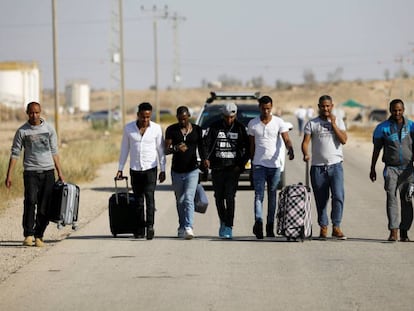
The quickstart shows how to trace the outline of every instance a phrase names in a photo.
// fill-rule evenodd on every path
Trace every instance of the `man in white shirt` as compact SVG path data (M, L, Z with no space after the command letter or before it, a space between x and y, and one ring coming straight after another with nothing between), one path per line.
M154 238L154 219L155 205L154 194L157 176L157 166L159 163L161 171L158 177L160 184L165 180L165 167L166 161L164 151L164 141L161 126L151 121L152 107L150 103L143 102L138 107L137 120L126 124L124 129L119 160L119 167L115 178L121 178L123 175L123 170L129 154L130 158L130 172L132 188L138 205L137 208L144 208L144 197L146 205L146 213L147 239L150 240Z
M268 96L264 96L258 99L259 103L260 116L251 120L248 125L248 132L250 144L250 152L252 160L253 182L255 193L254 203L255 215L255 223L253 228L253 232L258 239L263 239L263 204L265 185L267 182L268 204L268 209L266 229L266 237L274 237L274 223L276 207L276 193L281 173L280 162L278 160L281 149L278 141L282 138L288 151L289 159L294 160L294 152L288 133L289 129L287 125L281 118L272 115L272 110L273 106L272 99Z
M298 129L300 137L301 136L303 131L304 123L307 115L307 111L301 104L298 109L295 111L295 115L297 119L298 125Z

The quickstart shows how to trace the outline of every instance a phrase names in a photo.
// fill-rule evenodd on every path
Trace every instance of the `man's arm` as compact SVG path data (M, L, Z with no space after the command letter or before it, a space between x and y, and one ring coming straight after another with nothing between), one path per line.
M370 175L369 176L372 182L375 182L376 180L376 172L375 167L381 150L382 149L374 146L373 152L372 155L370 171Z
M56 154L52 156L53 158L54 164L58 175L58 179L63 182L64 182L64 178L61 167L60 163L60 159L58 154Z
M336 115L335 117L332 113L329 118L331 119L332 128L336 136L342 145L346 144L347 140L347 136L346 131L342 130L337 126L336 121Z
M12 157L10 157L7 173L5 181L5 184L7 188L10 188L12 184L12 173L14 170L15 165L17 161L17 159Z
M254 155L255 153L255 137L250 135L249 135L249 150L250 158L253 162Z
M290 139L288 132L285 132L281 133L282 138L288 151L289 159L289 160L293 160L294 158L294 152L291 140Z
M305 134L303 138L303 140L301 146L303 156L303 160L306 162L310 160L310 155L308 153L309 144L311 140L311 135L309 134Z
M165 173L166 161L164 145L165 144L163 136L161 126L159 132L156 138L156 149L159 163L160 167L160 172L158 178L160 182L161 183L165 181L166 177Z

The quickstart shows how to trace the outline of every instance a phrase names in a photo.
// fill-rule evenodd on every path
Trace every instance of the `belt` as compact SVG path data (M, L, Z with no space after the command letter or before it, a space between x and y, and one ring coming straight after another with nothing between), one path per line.
M54 169L50 169L52 170L27 170L24 172L29 173L44 174L52 172L54 172Z

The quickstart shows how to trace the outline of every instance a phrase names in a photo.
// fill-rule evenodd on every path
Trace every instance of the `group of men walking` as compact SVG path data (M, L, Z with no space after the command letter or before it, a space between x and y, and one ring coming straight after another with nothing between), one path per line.
M159 126L150 120L152 107L147 103L140 104L138 108L137 120L126 125L123 136L119 169L116 176L120 177L126 161L126 154L130 153L130 176L137 176L136 168L142 175L149 174L155 176L152 171L161 166L160 183L165 179L165 155L172 154L171 178L176 200L176 205L178 216L178 225L177 236L189 239L194 238L194 199L199 178L199 171L211 170L213 189L219 220L218 236L230 240L233 236L233 230L235 210L235 199L240 173L242 173L248 160L252 160L252 175L254 190L254 219L253 232L257 239L275 236L274 227L277 199L277 188L281 173L281 164L279 158L282 142L286 147L289 160L294 160L294 150L288 133L289 127L281 118L272 114L273 104L272 97L262 96L258 101L260 116L250 120L247 128L237 120L237 104L230 102L222 108L222 118L211 125L204 134L199 126L190 122L190 113L188 108L184 106L178 107L176 115L178 122L166 128L164 145L150 134L155 128L160 138ZM321 228L320 236L326 239L328 226L327 207L330 191L332 195L332 222L333 226L332 237L340 239L346 239L340 228L343 213L344 191L342 167L342 146L347 138L343 121L337 119L331 113L333 106L330 96L323 96L319 103L319 116L306 124L302 149L304 162L312 159L311 179L318 211L318 222ZM142 208L145 196L147 205L147 239L152 239L154 235L152 211L148 210L154 208L154 196L146 194L146 188L153 192L155 185L155 178L151 178L153 186L132 186ZM263 211L263 200L267 186L268 204L266 220ZM146 155L151 166L145 169L139 164ZM149 146L146 139L157 143L150 151L139 146ZM312 158L308 153L308 144L312 141ZM163 146L165 152L160 151Z
M211 125L204 135L201 128L190 121L190 112L187 106L177 107L177 122L166 129L164 140L161 126L151 121L152 107L150 103L141 103L137 109L137 120L129 123L124 127L118 168L115 178L122 178L128 155L132 188L139 208L145 209L146 221L146 238L150 240L154 238L155 206L154 194L157 178L161 184L165 179L166 155L172 154L171 178L176 201L178 220L177 236L186 239L194 238L194 199L199 181L199 171L211 170L214 194L219 220L219 238L231 239L233 235L235 200L239 177L245 168L246 163L251 159L254 191L254 219L253 232L257 239L263 239L265 230L266 237L274 237L274 226L277 198L277 186L280 180L281 168L280 155L282 143L286 146L289 161L294 159L294 150L288 132L290 127L279 117L272 114L273 102L270 96L262 96L258 101L260 115L249 122L247 128L237 120L237 104L230 102L223 106L221 119ZM331 196L331 211L332 237L341 240L347 239L341 229L345 197L342 146L348 141L344 121L333 114L333 102L330 96L322 95L318 103L318 116L308 120L303 129L303 140L301 146L304 161L311 161L310 178L316 206L321 239L327 239L329 220L327 208ZM14 138L5 184L9 189L12 184L12 172L22 149L24 148L24 180L25 190L23 224L25 246L43 246L43 235L48 223L46 214L54 181L54 169L58 170L58 178L64 181L58 155L56 134L53 128L40 117L40 103L32 102L27 105L28 122L18 129ZM402 100L396 99L390 102L390 118L377 126L373 134L374 147L369 178L374 182L376 178L375 166L381 150L383 149L384 175L389 234L388 241L397 241L400 229L400 241L409 241L408 234L413 218L413 212L409 190L409 184L414 182L413 156L414 122L404 117L404 104ZM268 199L266 224L264 228L263 201L266 186ZM401 193L401 222L399 215L397 191Z

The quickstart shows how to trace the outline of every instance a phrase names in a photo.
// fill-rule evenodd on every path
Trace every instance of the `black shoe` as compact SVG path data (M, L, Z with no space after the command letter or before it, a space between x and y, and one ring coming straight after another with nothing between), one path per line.
M403 242L409 242L410 240L408 236L407 230L401 229L400 230L400 241Z
M253 227L253 232L255 235L257 239L263 239L263 223L260 221L256 221Z
M270 223L266 224L266 237L275 237L274 230L274 223Z
M154 236L154 231L153 226L148 226L147 229L147 234L146 239L148 240L152 240Z

